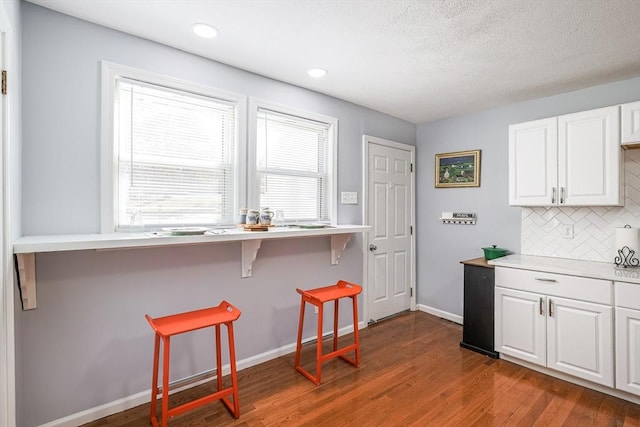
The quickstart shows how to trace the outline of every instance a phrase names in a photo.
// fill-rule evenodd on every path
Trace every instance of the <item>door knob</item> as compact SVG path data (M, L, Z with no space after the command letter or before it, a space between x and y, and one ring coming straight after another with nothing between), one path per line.
M376 246L372 244L369 245L369 250L373 252L373 251L377 250L377 246Z

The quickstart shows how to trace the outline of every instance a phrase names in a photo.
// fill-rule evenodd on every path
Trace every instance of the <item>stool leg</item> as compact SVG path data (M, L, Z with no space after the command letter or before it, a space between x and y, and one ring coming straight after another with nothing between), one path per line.
M321 381L322 366L323 360L322 361L323 351L323 312L324 304L320 303L318 307L318 327L317 338L316 361L316 377L315 384L319 385Z
M305 301L303 296L301 299L300 309L299 322L297 340L296 347L295 364L296 368L300 366L300 362L302 345L302 335L304 318L305 306Z
M222 367L221 342L220 325L215 325L216 347L216 368L217 386L218 391L223 390L223 378Z
M355 354L355 366L358 367L360 362L360 351L358 319L358 311L357 300L356 295L352 297L353 305L353 318L354 332Z
M234 409L233 414L235 418L239 418L240 413L239 408L239 395L237 375L236 364L235 345L233 327L232 322L227 324L228 329L229 349L230 360L231 374L232 385L233 391L233 403Z
M150 407L150 418L152 425L157 425L156 412L156 408L158 389L157 381L158 381L159 355L160 336L156 332L155 336L154 349L154 356L152 376L151 398Z
M169 377L170 343L170 337L163 337L164 346L163 367L162 406L162 418L161 423L162 427L167 427L168 420L169 392Z
M338 348L338 333L339 311L339 301L337 298L334 302L334 318L333 339L333 351L336 351Z

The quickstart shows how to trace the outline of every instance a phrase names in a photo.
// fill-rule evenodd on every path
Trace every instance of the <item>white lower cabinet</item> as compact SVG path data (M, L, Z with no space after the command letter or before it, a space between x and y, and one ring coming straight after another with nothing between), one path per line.
M500 353L510 356L610 387L614 387L613 350L613 312L610 281L503 268L497 267L496 272L495 313L495 349ZM576 298L570 298L575 293Z
M614 386L613 354L613 308L609 306L562 298L547 297L548 301L547 332L547 367L610 387Z
M543 296L531 293L496 287L495 292L495 350L501 354L505 354L525 360L539 365L546 366L546 317L539 314L539 308L545 304Z
M616 388L620 390L640 396L640 285L616 282L616 307L615 311L616 319L615 325L616 343Z

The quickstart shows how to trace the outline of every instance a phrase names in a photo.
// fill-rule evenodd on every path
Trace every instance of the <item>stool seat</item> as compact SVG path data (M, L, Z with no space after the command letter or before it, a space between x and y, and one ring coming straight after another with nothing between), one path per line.
M337 357L357 367L360 362L360 353L358 325L357 295L362 292L361 286L341 280L334 285L317 288L309 290L295 289L301 296L301 303L295 362L295 369L315 384L319 385L321 381L322 367L323 362ZM316 375L314 376L302 367L300 363L302 346L302 333L304 321L305 308L306 302L318 307L318 317L316 355ZM354 342L350 345L338 349L338 323L339 301L343 298L351 298L352 302L353 312ZM322 345L323 337L324 303L334 301L333 351L323 355ZM355 358L346 357L345 354L354 351Z
M147 320L156 333L164 337L180 334L212 326L237 320L240 316L240 311L225 300L219 306L156 318L152 318L145 314Z
M239 318L242 312L226 301L222 301L219 306L154 318L144 315L155 334L150 421L154 427L159 425L156 415L156 404L159 391L158 385L160 348L160 340L164 343L163 362L162 395L162 409L161 426L167 427L168 418L220 399L235 418L239 418L239 405L233 327L233 322ZM215 327L216 349L216 369L217 391L213 393L190 402L185 403L173 408L168 408L170 340L172 336L202 329L208 327ZM232 386L223 389L221 351L221 336L220 325L226 325L228 333L231 376ZM228 396L232 396L233 401L229 401Z
M335 285L328 286L307 290L296 289L296 291L302 295L319 303L322 303L346 297L351 297L360 294L363 289L358 285L343 281L340 281Z

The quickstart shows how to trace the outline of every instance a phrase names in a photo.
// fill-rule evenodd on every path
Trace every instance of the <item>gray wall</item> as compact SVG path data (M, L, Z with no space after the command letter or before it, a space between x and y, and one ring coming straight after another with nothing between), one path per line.
M417 228L418 276L417 295L419 304L456 315L462 315L463 298L463 269L458 261L484 256L481 248L495 244L516 253L520 251L521 208L508 206L508 125L516 123L639 100L640 96L640 78L627 80L534 100L472 114L419 125L417 140L417 213L420 220ZM435 167L435 153L465 150L482 149L480 188L435 189L434 185ZM478 217L476 225L443 225L438 219L442 211L475 211Z
M330 284L340 279L362 282L362 238L352 239L337 266L330 266L330 243L327 237L264 242L254 265L252 278L240 279L240 243L227 243L180 247L111 251L88 251L37 254L38 309L16 314L21 339L22 381L18 384L19 402L23 405L21 426L34 426L150 389L153 336L143 314L155 316L212 305L226 298L244 312L236 325L237 359L245 359L295 342L299 304L296 287L308 288ZM158 44L59 14L29 3L22 3L23 21L23 205L22 226L24 235L86 233L99 233L100 147L100 60L108 60L332 116L339 119L338 166L338 191L362 191L362 133L415 145L416 126L378 112L220 64ZM195 334L172 345L172 381L213 368L209 335ZM338 206L338 223L362 223L362 206ZM313 324L309 321L305 336L312 336Z

